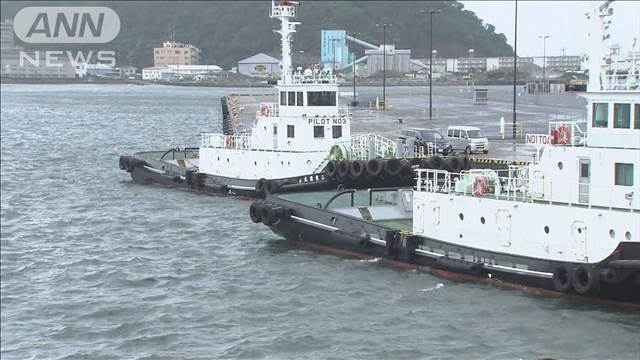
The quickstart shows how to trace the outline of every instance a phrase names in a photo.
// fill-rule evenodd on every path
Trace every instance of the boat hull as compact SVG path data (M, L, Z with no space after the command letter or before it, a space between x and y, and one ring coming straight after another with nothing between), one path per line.
M594 266L599 274L616 273L618 277L606 279L602 274L598 279L597 288L580 295L574 290L559 291L554 282L552 270L563 266L572 271L583 264L577 264L514 256L458 246L433 239L410 235L391 228L329 210L317 208L269 195L265 202L258 202L263 206L285 209L275 222L267 224L273 232L285 238L312 249L344 255L368 258L380 258L384 262L406 268L418 268L447 278L486 283L554 296L566 296L640 306L640 268L612 269L608 264L617 261L621 256L635 264L640 260L640 246L636 243L621 243L611 257ZM497 264L510 262L525 265L528 269L506 268ZM426 250L438 248L438 253Z

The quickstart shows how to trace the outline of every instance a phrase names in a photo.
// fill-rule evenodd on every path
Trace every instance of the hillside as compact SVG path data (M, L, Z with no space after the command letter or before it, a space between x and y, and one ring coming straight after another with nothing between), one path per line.
M152 66L152 47L159 46L172 30L175 40L194 44L202 49L204 62L215 63L227 68L234 65L239 60L259 52L264 52L278 56L279 46L277 35L272 32L276 24L268 18L270 1L190 1L170 2L166 1L150 2L12 2L2 1L2 17L11 17L24 6L99 4L114 9L120 17L122 25L119 36L105 48L118 51L122 63L140 66ZM361 33L361 39L375 44L382 42L382 31L374 25L384 22L394 24L387 31L388 43L396 43L397 48L410 48L414 58L425 57L428 52L428 21L426 16L419 13L420 9L441 9L443 13L434 15L434 48L444 57L466 56L469 48L474 48L477 56L499 56L513 54L503 34L495 34L493 26L484 24L473 12L464 9L462 3L447 1L303 1L299 7L298 18L302 23L294 37L294 50L304 50L306 54L320 54L320 29L344 29Z

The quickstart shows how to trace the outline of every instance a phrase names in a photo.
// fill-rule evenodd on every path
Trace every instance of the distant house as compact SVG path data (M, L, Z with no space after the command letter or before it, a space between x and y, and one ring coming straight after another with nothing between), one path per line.
M242 60L238 62L238 72L244 75L254 77L277 77L280 73L280 60L263 53L259 53L248 58Z

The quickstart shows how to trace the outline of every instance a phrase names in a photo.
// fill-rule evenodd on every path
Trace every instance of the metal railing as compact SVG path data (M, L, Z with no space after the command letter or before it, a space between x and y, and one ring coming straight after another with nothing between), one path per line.
M630 71L627 72L603 75L602 83L603 89L601 90L610 91L627 91L640 90L640 75L636 70L635 74Z
M296 74L288 74L283 76L282 79L285 84L336 84L337 78L335 75L319 73L321 74L304 75L306 74L294 73Z
M216 148L222 148L243 150L247 150L252 149L251 144L251 135L227 135L219 133L201 133L201 147Z
M586 133L587 121L553 121L548 123L549 133L551 136L551 143L555 145L580 146L586 146L587 132Z
M373 157L378 158L388 158L396 156L396 142L392 140L376 134L354 134L351 138L350 147L351 157L356 160L367 160Z
M508 170L495 171L478 169L453 173L444 170L428 169L416 169L417 175L416 191L458 195L524 202L540 202L551 204L604 208L612 210L639 211L638 200L640 193L640 187L629 187L623 196L618 192L613 192L611 187L588 184L562 182L563 187L555 186L551 179L545 180L544 176L537 176L534 172L530 178L528 167L511 166ZM554 197L554 189L557 194L566 195L561 198ZM507 172L506 176L498 176L503 173ZM593 201L597 195L597 202Z

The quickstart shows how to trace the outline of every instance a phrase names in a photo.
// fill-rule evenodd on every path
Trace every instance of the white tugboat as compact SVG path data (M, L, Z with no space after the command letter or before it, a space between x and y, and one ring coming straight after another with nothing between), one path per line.
M261 103L251 132L231 135L219 133L202 133L200 148L171 150L165 153L150 152L120 157L120 167L130 172L134 180L143 183L153 182L174 185L183 183L187 186L208 189L214 192L251 196L277 191L281 185L295 186L299 184L323 184L325 179L323 171L328 162L330 149L337 144L351 145L350 125L351 119L348 109L339 107L338 86L335 76L326 71L308 69L303 72L293 72L291 60L291 47L292 37L300 23L291 21L296 15L297 1L272 1L270 17L280 21L280 29L276 31L280 35L282 48L281 77L276 86L278 103Z
M609 1L589 13L591 41L590 58L590 79L588 89L588 120L585 125L573 122L556 122L549 125L550 144L541 149L533 163L527 166L511 166L502 177L492 170L473 170L456 173L434 169L418 169L417 189L396 190L388 203L375 205L370 196L366 206L353 206L353 191L351 207L327 210L333 199L320 209L270 196L263 202L254 203L251 214L254 221L262 221L278 233L293 240L406 262L469 275L475 278L545 289L559 293L574 292L581 295L640 303L640 77L639 56L633 55L632 61L618 62L610 52L608 26L612 12Z

